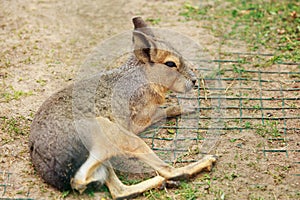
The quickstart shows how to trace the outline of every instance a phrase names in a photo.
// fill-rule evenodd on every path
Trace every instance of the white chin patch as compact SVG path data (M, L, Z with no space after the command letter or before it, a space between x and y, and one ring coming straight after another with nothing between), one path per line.
M187 81L186 84L186 92L190 91L191 90L193 85L191 81Z

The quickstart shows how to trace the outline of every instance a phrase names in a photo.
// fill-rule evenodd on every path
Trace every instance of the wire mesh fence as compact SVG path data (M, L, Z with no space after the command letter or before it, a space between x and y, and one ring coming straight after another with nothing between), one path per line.
M176 96L178 102L185 100L196 101L197 109L199 115L188 115L171 120L163 125L158 126L142 135L150 146L163 158L168 162L174 163L179 162L193 162L199 158L195 155L199 153L208 153L213 151L222 135L234 131L243 134L247 134L247 130L253 130L257 135L257 149L265 154L270 153L279 153L289 158L294 159L294 164L299 166L299 155L300 149L299 145L300 123L299 101L300 95L300 76L299 63L272 63L273 54L230 53L225 54L221 54L219 60L205 60L197 61L200 67L197 70L199 75L198 88L194 97ZM195 121L186 125L182 125L182 121ZM295 172L294 175L299 176L300 172Z
M0 177L1 175L0 181L1 179L0 185L0 189L2 190L0 190L2 194L2 196L4 196L6 192L8 186L9 188L10 184L10 177L11 173L9 172L4 171L0 171Z
M185 163L197 161L203 154L215 153L223 136L229 133L236 133L237 137L241 137L249 131L253 131L256 135L254 142L258 144L254 147L265 156L272 154L275 158L283 156L292 161L298 170L292 172L293 176L300 176L300 145L299 141L300 129L300 63L273 63L273 54L229 53L224 53L216 60L200 60L194 61L200 66L196 69L198 76L198 86L193 94L180 95L170 94L168 98L172 101L176 101L187 108L192 107L196 112L170 119L156 125L141 134L141 136L157 155L167 162L172 163ZM0 171L0 198L4 199L8 190L12 190L11 172L5 171ZM28 192L27 197L22 199L31 199Z
M6 171L0 171L0 199L3 200L14 200L12 199L19 200L33 200L33 198L14 198L8 198L6 197L6 193L7 191L11 191L13 188L13 182L12 177L13 173ZM30 195L29 191L25 196L29 197Z

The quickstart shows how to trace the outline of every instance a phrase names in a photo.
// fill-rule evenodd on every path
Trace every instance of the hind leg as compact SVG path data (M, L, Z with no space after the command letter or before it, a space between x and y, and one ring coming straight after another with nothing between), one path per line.
M115 199L126 199L137 195L153 188L159 187L164 184L165 178L158 176L155 177L134 185L128 186L123 184L118 178L109 162L105 162L105 165L100 163L91 156L88 159L80 168L73 179L71 181L71 185L73 189L75 189L81 193L86 189L86 185L94 181L98 181L102 183L105 183L109 190L114 200Z
M81 194L85 190L87 185L92 182L97 181L104 183L108 175L107 166L106 166L109 159L111 157L115 154L114 150L110 148L105 133L105 128L101 126L101 124L95 119L83 119L79 121L76 121L75 126L76 124L76 130L79 135L83 145L88 149L89 155L87 159L80 167L77 171L75 175L71 180L71 188L78 190Z
M121 198L131 196L140 193L157 186L161 185L165 179L176 179L176 178L194 175L204 169L209 169L210 171L212 165L217 159L213 156L205 156L202 160L180 168L173 168L159 158L141 138L105 118L99 117L97 120L101 129L106 131L102 131L99 138L99 127L94 127L93 131L90 131L91 145L90 155L88 159L80 168L72 181L72 187L80 191L84 190L86 185L92 181L105 181L114 198ZM101 166L114 155L120 155L125 154L139 159L150 166L161 175L132 186L126 186L121 183L113 171L110 165L106 168L108 171L108 176L105 176L105 173L97 172L100 166Z
M71 187L81 193L85 190L87 185L92 182L97 181L101 182L103 184L107 178L108 177L108 173L106 163L104 163L95 158L91 153L86 161L79 169L71 180Z
M211 155L207 155L202 159L197 162L191 164L180 168L176 168L172 167L160 159L144 141L133 133L128 131L120 126L104 118L97 118L98 121L105 127L106 133L112 133L106 135L111 144L110 149L114 146L118 148L118 153L125 154L139 159L150 166L155 170L162 176L167 179L175 179L180 177L189 176L193 175L205 169L210 170L214 162L216 162L216 157Z
M132 149L131 154L131 155L136 157L153 168L154 169L162 176L167 179L176 179L182 177L189 177L206 169L206 170L210 171L214 162L216 162L216 156L211 155L207 155L205 156L200 160L196 162L183 167L177 168L172 167L163 161L146 145L142 139L138 138L136 138L136 140L140 140L139 145L140 143L139 148Z
M150 179L149 179L137 184L128 186L123 184L118 178L114 171L112 167L108 168L109 173L108 177L105 183L109 190L113 199L126 199L131 198L148 190L159 187L164 184L165 180L166 179L160 176L156 176Z
M134 138L138 138L137 136L128 131L124 134L124 129L121 128L116 124L103 117L99 117L96 121L92 120L84 121L80 123L82 133L87 132L85 136L89 137L82 137L89 150L89 156L77 171L74 177L71 181L72 188L78 190L81 194L85 189L88 184L95 181L99 181L107 184L112 194L112 196L117 198L122 197L126 197L141 193L142 192L162 184L165 179L163 177L159 176L153 178L133 186L127 186L121 183L115 174L109 162L110 158L116 155L128 154L128 150L132 148L139 148L140 144L135 142Z

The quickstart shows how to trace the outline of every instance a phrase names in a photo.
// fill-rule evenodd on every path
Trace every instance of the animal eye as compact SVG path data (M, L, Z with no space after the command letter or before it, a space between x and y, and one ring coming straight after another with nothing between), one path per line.
M175 63L171 61L167 61L166 63L165 61L165 65L167 65L169 67L177 67Z

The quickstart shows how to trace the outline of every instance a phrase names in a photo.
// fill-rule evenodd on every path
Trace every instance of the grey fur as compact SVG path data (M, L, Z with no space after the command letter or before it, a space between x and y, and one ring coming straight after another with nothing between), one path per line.
M180 109L176 108L172 110L162 110L157 107L163 103L165 89L172 89L179 92L184 92L190 90L195 80L195 76L189 68L190 65L176 52L165 43L154 38L153 33L148 30L140 33L145 34L146 39L153 43L149 51L150 55L141 55L147 53L142 49L135 49L134 53L125 64L119 68L111 70L77 82L58 92L45 101L36 114L31 126L31 132L29 142L31 158L35 168L45 181L55 187L61 190L66 190L71 188L70 182L78 170L90 155L90 149L89 145L83 138L89 136L88 129L85 129L86 133L82 133L78 128L76 124L82 120L95 118L99 116L104 117L115 123L136 134L140 132L150 125L145 119L149 116L151 118L158 113L163 113L159 117L151 119L150 123L154 122L164 116L172 116L180 114ZM160 46L164 52L169 49L170 52L179 58L180 66L177 71L173 71L163 64L154 59ZM101 176L104 179L107 177L103 174L106 170L102 167ZM150 56L146 59L139 59L139 56ZM140 22L136 23L138 28L144 25ZM105 180L98 180L104 182Z

